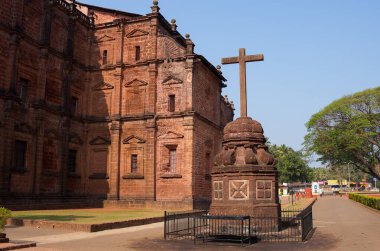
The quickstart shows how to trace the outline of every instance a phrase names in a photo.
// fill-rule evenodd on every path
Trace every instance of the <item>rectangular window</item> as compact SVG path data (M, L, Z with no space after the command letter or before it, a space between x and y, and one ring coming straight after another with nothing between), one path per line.
M103 53L103 59L102 57L103 61L103 65L106 65L108 60L107 56L108 58L108 54L107 50L104 50Z
M77 150L74 150L70 149L68 155L68 160L67 164L68 172L71 173L75 173L76 171L76 164Z
M176 171L176 149L170 149L169 152L169 162L170 172L175 173Z
M169 95L169 105L168 103L169 108L169 112L174 112L175 110L175 95Z
M27 101L27 96L29 81L26 79L21 78L20 80L19 93L19 97L23 102Z
M137 163L138 157L137 159L138 155L134 154L132 154L131 157L131 171L132 173L136 173L138 168L138 161Z
M78 100L79 99L75 97L71 97L71 114L74 115L75 115L77 111Z
M140 60L140 55L141 51L140 46L136 46L135 49L135 60L138 61Z
M14 170L25 170L26 168L26 158L27 142L23 141L16 140L15 143L14 168L13 166Z

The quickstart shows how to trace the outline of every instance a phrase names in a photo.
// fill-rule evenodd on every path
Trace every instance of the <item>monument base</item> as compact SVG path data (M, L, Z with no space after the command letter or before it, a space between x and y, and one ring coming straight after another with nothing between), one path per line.
M278 193L277 170L272 166L262 166L246 165L244 166L233 166L221 168L214 167L212 174L213 192L213 200L210 209L210 214L221 215L248 215L252 217L281 217L281 209L278 197Z
M281 218L281 206L278 200L278 188L275 169L268 167L259 167L246 167L242 168L236 167L225 168L221 169L215 168L212 175L214 197L209 211L211 215L221 215L250 216L252 224L263 226L267 226L272 230L279 230Z
M257 204L259 205L254 205L242 207L241 206L237 207L216 206L214 205L211 206L209 211L210 215L238 216L251 216L251 226L257 231L281 231L281 210L280 205L276 204L261 204L263 205Z

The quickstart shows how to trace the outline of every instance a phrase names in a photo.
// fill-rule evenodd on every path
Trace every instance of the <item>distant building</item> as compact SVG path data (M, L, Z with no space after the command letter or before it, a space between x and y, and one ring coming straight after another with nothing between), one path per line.
M61 0L37 0L25 1L3 0L0 7L0 136L0 194L3 200L20 196L37 198L82 196L86 198L107 198L107 205L125 206L132 205L144 206L194 208L207 205L211 197L210 172L214 157L221 147L223 127L233 119L233 105L221 95L225 80L220 71L212 65L202 56L194 53L194 45L189 36L184 37L178 32L175 20L169 22L160 14L158 5L155 0L150 14L141 15Z

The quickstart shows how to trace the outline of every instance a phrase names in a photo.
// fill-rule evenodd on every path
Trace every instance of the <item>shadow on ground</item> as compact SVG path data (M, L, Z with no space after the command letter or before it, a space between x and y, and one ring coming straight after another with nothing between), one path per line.
M126 248L130 248L134 250L149 250L154 249L155 251L168 250L258 250L262 251L277 250L285 251L298 250L333 250L337 247L338 239L331 235L320 233L315 228L315 234L310 239L305 242L300 243L294 242L258 242L250 245L246 244L242 246L238 243L232 243L212 242L202 243L202 241L198 241L195 245L193 240L175 240L153 239L145 238L144 240L138 239L140 240L131 241Z

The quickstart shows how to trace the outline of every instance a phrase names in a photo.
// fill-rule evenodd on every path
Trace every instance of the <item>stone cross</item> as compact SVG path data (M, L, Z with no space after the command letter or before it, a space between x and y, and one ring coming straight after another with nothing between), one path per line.
M222 58L222 64L230 64L239 63L240 86L240 89L241 117L247 117L247 103L246 84L246 62L262 61L264 60L264 56L263 54L253 55L246 55L245 52L245 48L240 48L239 51L239 57Z

